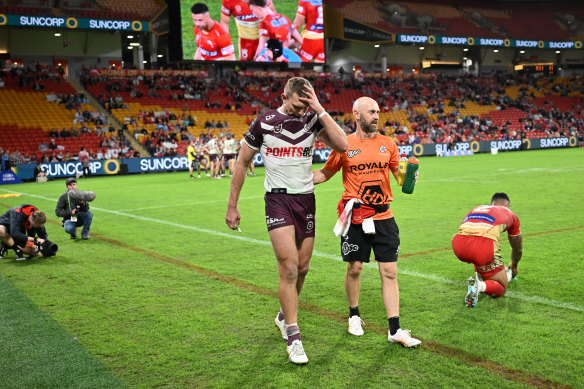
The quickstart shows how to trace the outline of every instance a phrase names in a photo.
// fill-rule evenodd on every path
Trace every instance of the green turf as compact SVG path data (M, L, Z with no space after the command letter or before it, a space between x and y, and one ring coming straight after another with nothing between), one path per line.
M183 58L189 60L193 60L196 49L196 43L193 31L193 26L191 12L191 7L198 1L192 1L180 0L181 12L181 24L183 52ZM297 12L298 0L278 0L274 2L277 12L286 16L293 22ZM203 2L208 6L210 15L213 20L220 22L221 18L221 8L222 0L208 0ZM232 39L236 55L236 59L239 60L239 47L238 34L235 20L231 17L229 28L229 32Z
M130 387L397 387L513 387L540 386L538 379L583 388L584 350L584 288L579 278L584 272L584 196L584 153L579 149L488 154L451 158L421 158L420 179L413 196L395 190L393 208L402 238L400 270L401 325L423 339L425 348L407 350L387 343L384 329L388 326L380 296L379 271L372 265L364 269L360 307L367 334L359 339L346 334L347 305L343 285L345 267L339 260L339 243L332 233L336 206L342 191L340 175L317 187L317 237L311 269L301 297L300 325L310 364L300 367L287 363L285 346L272 320L278 310L276 265L266 232L263 207L263 168L246 180L240 200L242 234L230 230L223 224L230 180L188 179L188 172L92 178L79 181L79 188L95 190L93 240L71 242L58 224L48 223L49 237L60 245L58 257L19 263L10 258L0 260L0 346L0 387L63 387L78 381L77 387L116 387L114 375ZM482 295L475 310L464 307L465 279L474 273L471 266L458 261L449 250L451 238L466 213L474 206L487 203L494 191L506 191L521 222L525 249L518 279L510 284L508 295L498 300ZM63 179L51 182L0 186L0 194L11 190L27 194L20 198L0 199L0 204L8 207L29 201L47 212L53 223L55 202L65 187ZM73 358L77 364L68 371L59 359L41 358L54 349ZM505 379L483 364L469 363L469 354L515 374ZM23 366L36 374L21 374L13 366ZM503 241L503 253L508 263L509 246ZM22 325L23 317L36 325ZM101 364L113 374L104 374Z

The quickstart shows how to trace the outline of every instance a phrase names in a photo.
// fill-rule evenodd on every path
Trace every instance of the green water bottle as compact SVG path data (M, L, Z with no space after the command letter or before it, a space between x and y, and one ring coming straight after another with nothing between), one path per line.
M412 194L414 190L416 174L418 170L419 166L419 162L416 157L411 157L408 161L407 166L406 173L404 181L402 188L402 192L408 194Z

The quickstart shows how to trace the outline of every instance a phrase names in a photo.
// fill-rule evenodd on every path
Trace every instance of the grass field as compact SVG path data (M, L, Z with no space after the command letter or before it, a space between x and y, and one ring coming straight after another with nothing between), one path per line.
M381 300L379 275L374 263L364 269L360 305L366 335L358 338L346 334L347 306L343 284L345 268L339 257L339 243L331 231L336 220L335 209L342 190L340 175L317 187L317 238L310 271L301 298L299 321L309 364L301 367L288 363L284 343L272 321L279 308L277 296L277 270L265 226L263 207L263 170L246 180L240 200L242 234L230 230L223 224L230 180L189 180L186 172L93 178L79 183L79 188L96 191L91 241L70 241L54 215L56 201L65 188L64 181L0 186L0 193L23 192L23 197L0 199L0 210L23 203L33 203L49 214L48 233L61 249L56 257L16 263L13 252L0 261L0 388L175 388L196 387L271 388L414 387L467 388L584 387L584 282L584 153L582 148L478 155L453 158L421 158L419 182L412 196L396 191L393 206L401 237L399 272L402 326L424 341L419 349L409 350L387 343L387 321ZM474 206L487 203L494 191L506 191L520 220L524 239L524 257L520 263L518 279L510 284L508 293L500 300L481 295L476 309L465 308L466 279L474 273L472 267L455 259L449 242L465 214ZM509 262L509 245L503 242L505 260Z
M197 47L195 37L193 31L194 26L192 21L191 10L192 5L199 1L192 1L180 0L181 12L181 23L183 54L183 58L187 60L192 60L194 56ZM274 2L277 12L286 16L293 22L297 12L298 0L276 0ZM213 20L220 22L221 18L221 8L222 0L207 0L202 2L208 6L210 15ZM232 39L236 55L236 59L239 60L239 48L238 33L235 21L231 16L229 27L229 33Z

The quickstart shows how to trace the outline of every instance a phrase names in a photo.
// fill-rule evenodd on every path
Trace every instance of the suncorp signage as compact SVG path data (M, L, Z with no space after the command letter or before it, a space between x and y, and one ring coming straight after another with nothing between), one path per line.
M24 15L12 15L0 14L0 26L11 26L30 27L53 28L81 29L100 30L127 31L149 31L149 26L148 22L143 21L96 19L85 18L65 17L32 16Z

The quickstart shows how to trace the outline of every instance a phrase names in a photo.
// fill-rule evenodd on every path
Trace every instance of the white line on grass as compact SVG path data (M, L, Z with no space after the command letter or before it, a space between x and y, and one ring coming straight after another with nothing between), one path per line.
M232 233L226 233L194 226L181 224L169 221L141 216L123 212L104 209L102 208L92 207L92 209L103 212L150 222L161 224L227 238L253 243L264 246L271 247L271 241L260 240ZM523 301L530 302L577 311L584 312L584 307L570 302L564 302L537 296L528 296L517 292L507 291L505 295ZM464 282L448 279L440 276L402 269L398 269L398 273L414 277L426 279L431 281L453 285L459 285L464 284ZM342 258L338 255L314 251L312 256L331 259L337 261L342 261ZM2 191L10 193L20 193L24 195L49 201L58 201L54 199L42 196L12 191L4 189L0 189ZM378 267L377 263L370 262L363 265L377 269Z

